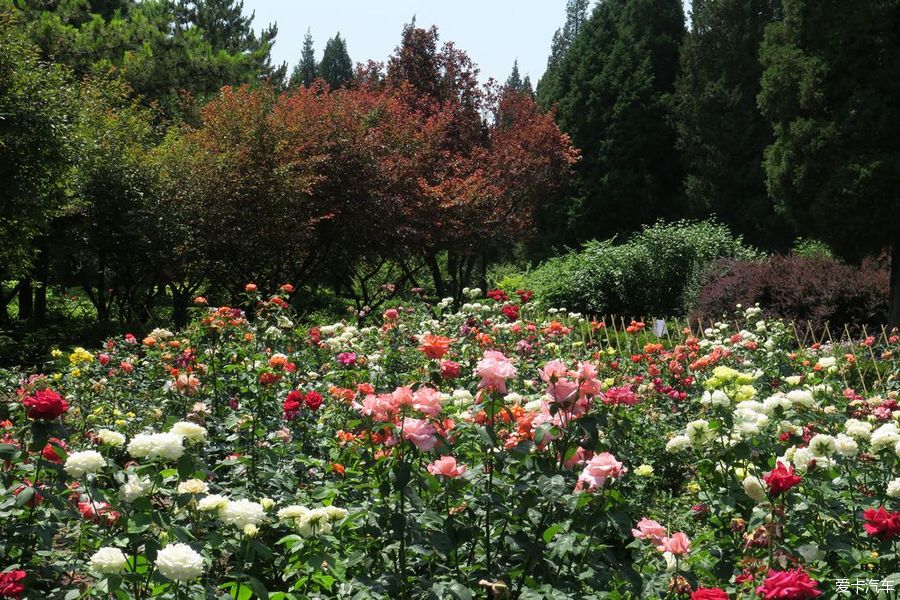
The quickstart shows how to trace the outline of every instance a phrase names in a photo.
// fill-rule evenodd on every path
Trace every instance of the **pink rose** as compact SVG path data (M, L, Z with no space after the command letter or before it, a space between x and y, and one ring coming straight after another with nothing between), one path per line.
M433 449L437 443L436 430L427 420L421 419L406 418L403 420L402 431L403 438L410 441L420 450L425 451L429 451Z
M580 475L575 490L580 491L585 490L591 492L604 486L608 478L613 477L619 477L627 471L621 462L617 461L613 455L607 452L604 452L593 457L588 463Z
M660 540L657 545L657 550L664 552L668 552L674 555L681 555L689 553L691 549L691 542L685 533L681 532L677 532L670 537L665 537Z
M513 378L517 375L516 369L501 352L490 350L486 350L481 361L476 365L475 374L481 378L479 385L481 387L493 387L501 393L507 393L506 380Z
M539 370L540 376L544 382L551 383L569 374L568 368L561 360L552 360L545 365L543 369Z
M642 518L636 525L636 529L632 529L632 535L637 539L650 539L654 541L660 540L668 535L666 529L660 524L654 520L645 518Z
M436 417L440 412L442 408L441 395L438 391L430 387L422 387L417 390L413 396L413 408L418 411L430 417Z
M460 476L466 472L468 466L461 464L458 465L455 457L449 456L440 456L442 457L426 467L429 473L436 476L440 475L450 478L455 478Z

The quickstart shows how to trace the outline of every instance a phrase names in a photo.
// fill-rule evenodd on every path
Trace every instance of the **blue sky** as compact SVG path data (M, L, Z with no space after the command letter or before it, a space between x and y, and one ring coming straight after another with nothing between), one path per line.
M442 41L452 41L480 67L482 82L491 76L502 82L509 74L514 60L518 58L521 75L530 74L534 84L544 71L553 33L564 21L566 0L264 0L244 0L244 12L256 11L254 27L258 29L271 22L277 22L279 31L273 51L273 62L286 61L292 67L299 57L303 36L310 29L316 45L317 59L321 57L325 42L338 31L347 40L349 53L355 63L370 59L385 61L399 42L402 26L415 15L419 26L437 25Z

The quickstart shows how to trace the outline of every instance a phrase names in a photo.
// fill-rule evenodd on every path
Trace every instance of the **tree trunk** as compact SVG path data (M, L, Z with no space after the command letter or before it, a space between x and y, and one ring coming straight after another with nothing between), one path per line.
M891 254L890 281L890 298L889 327L900 327L900 243L896 243L892 245Z
M49 274L49 238L44 238L40 244L40 251L37 263L37 285L34 291L34 314L35 322L40 325L45 324L47 315L47 289Z
M33 316L33 289L31 276L26 276L20 281L19 290L18 315L19 320L24 321L30 321Z
M172 294L173 312L173 321L176 328L180 330L187 326L188 320L189 290L179 291L176 286L170 284L170 289Z
M439 264L438 263L436 255L432 254L428 254L425 258L428 267L431 273L435 286L435 292L438 298L441 299L445 296L445 290L444 283Z

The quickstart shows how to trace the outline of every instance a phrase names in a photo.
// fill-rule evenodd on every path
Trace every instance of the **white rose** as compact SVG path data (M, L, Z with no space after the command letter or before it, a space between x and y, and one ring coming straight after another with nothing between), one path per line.
M762 482L759 478L753 475L749 475L743 479L742 485L745 492L748 496L757 502L763 502L768 498Z
M886 447L896 445L900 440L900 433L894 423L888 423L881 426L871 434L871 444L873 452L877 452Z
M203 498L198 503L198 510L206 512L218 510L226 505L229 501L226 496L215 494L210 494Z
M90 557L90 567L95 571L102 574L113 574L123 571L126 565L126 557L120 549L111 547L102 547Z
M842 433L837 435L835 442L837 452L841 455L850 457L858 455L858 443L851 437Z
M836 363L836 359L833 357L820 357L817 363L820 367L825 368L833 367Z
M685 435L679 435L674 437L669 440L666 446L666 451L670 453L677 453L685 449L690 445L690 439Z
M249 524L258 525L265 517L265 512L261 504L244 499L229 501L219 509L219 517L224 523L235 526L242 529Z
M873 427L871 423L854 419L848 419L845 423L845 430L848 435L859 440L866 440L870 438Z
M142 478L134 474L129 474L127 481L120 487L119 494L120 498L127 502L134 502L135 500L148 494L152 487L152 481Z
M687 424L686 429L686 434L692 445L696 446L700 446L704 445L710 441L715 437L715 433L709 428L709 422L703 419L698 419Z
M182 436L192 442L198 443L204 440L207 432L205 428L195 423L185 421L181 421L174 424L170 429L170 433Z
M203 573L203 560L202 556L186 544L178 543L166 546L158 551L156 563L157 568L162 575L170 580L182 582L198 578Z
M97 435L102 444L103 444L115 447L119 447L123 446L126 440L125 436L121 433L106 429L102 429L98 431Z
M809 448L815 457L829 457L836 451L836 442L834 437L824 434L817 434L809 441Z
M888 483L886 492L889 497L894 498L900 498L900 478L895 478Z
M64 467L66 471L71 477L76 478L99 471L105 466L105 461L103 457L99 452L91 450L87 450L69 454L65 463Z
M177 492L181 494L203 494L208 493L209 488L205 481L197 479L190 479L180 483L177 487Z
M811 392L807 390L792 390L787 393L786 397L796 406L809 407L813 405L814 400Z
M802 379L802 376L797 375L793 375L791 376L785 377L785 382L793 386L799 385Z

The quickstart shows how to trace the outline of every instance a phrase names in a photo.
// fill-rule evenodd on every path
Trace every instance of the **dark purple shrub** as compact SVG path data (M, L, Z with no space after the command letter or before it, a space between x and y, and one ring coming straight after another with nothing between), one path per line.
M718 261L712 268L700 292L692 314L693 318L716 319L732 314L737 303L747 306L759 303L767 316L797 321L810 321L817 329L829 322L833 331L835 327L884 324L887 320L888 308L889 271L883 261L867 260L858 266L845 264L828 257L806 257L793 255L775 256L759 262L732 260Z

